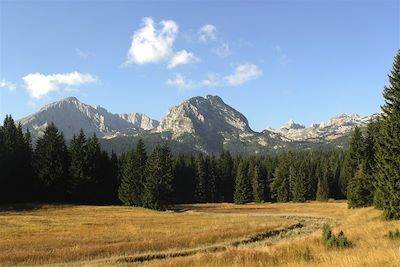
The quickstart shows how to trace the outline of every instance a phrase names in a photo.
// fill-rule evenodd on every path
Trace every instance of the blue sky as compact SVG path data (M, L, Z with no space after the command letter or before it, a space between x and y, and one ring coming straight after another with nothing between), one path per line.
M0 1L0 117L10 114L17 119L36 111L43 105L68 96L76 96L83 102L93 105L100 105L115 113L130 112L143 112L156 119L161 119L171 107L192 96L218 95L246 116L254 130L279 126L290 119L306 125L324 120L342 113L355 113L366 115L378 112L383 100L381 95L396 52L400 47L400 1L175 1Z

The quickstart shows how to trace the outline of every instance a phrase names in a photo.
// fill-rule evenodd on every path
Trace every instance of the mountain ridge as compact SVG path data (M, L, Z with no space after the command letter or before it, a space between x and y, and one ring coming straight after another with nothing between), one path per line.
M283 149L289 149L310 148L330 146L342 147L346 145L347 137L356 126L365 127L370 119L377 115L365 116L340 114L326 121L307 127L290 120L279 128L269 128L259 132L252 130L246 117L237 110L227 104L218 96L208 95L204 97L200 96L190 98L177 105L171 107L160 122L149 117L142 113L129 113L115 114L100 106L94 107L81 102L75 97L68 97L44 106L39 111L17 121L21 123L22 127L31 131L34 140L41 135L48 124L53 121L68 140L82 128L87 135L95 134L100 138L112 149L116 146L116 142L124 143L125 147L120 147L121 150L126 150L138 138L143 138L152 143L167 141L174 142L177 150L182 149L189 149L206 153L213 153L227 149L247 153L266 153Z

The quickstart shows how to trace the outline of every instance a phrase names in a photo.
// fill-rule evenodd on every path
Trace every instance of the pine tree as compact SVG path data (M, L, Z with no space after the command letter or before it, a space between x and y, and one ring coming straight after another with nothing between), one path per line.
M372 205L373 195L373 190L371 181L371 177L367 173L366 167L366 163L364 160L360 165L355 175L349 180L348 185L347 193L348 203L349 208L366 207Z
M2 172L0 180L1 184L0 191L0 202L18 202L32 200L34 182L33 177L33 173L31 165L32 151L30 133L28 132L24 135L20 123L16 126L12 117L7 115L1 128L1 139L0 144L1 150L0 154L1 162L1 172Z
M210 202L216 202L217 200L217 186L218 182L217 167L217 163L214 154L206 158L206 163L205 161L207 177L206 182L207 180L207 187L206 185L207 191L207 201Z
M360 165L365 156L365 146L364 139L362 135L361 130L357 127L355 127L350 143L350 147L346 154L341 173L340 180L339 180L341 191L343 195L347 196L347 186L348 182L355 174L359 165Z
M65 199L68 174L68 153L64 138L52 122L51 124L47 126L42 137L38 139L35 147L33 163L35 174L41 186L42 190L41 195L44 200L61 201Z
M146 208L161 210L165 210L172 202L173 185L172 166L172 156L169 148L166 143L163 147L156 145L150 157L149 158L146 170L146 179L144 187L143 204Z
M385 219L400 219L400 133L400 49L395 58L392 71L389 76L390 85L385 87L383 94L386 103L381 107L382 111L379 121L379 130L376 142L376 169L375 180L376 194L375 198L377 203L379 203L378 207L383 209Z
M121 157L121 180L118 191L118 196L120 200L124 205L131 206L137 205L141 204L141 198L134 194L136 181L135 180L135 163L134 165L135 160L134 158L135 156L133 151L129 151Z
M87 158L87 149L86 138L82 128L77 138L75 135L74 135L70 143L69 148L69 155L70 159L69 170L70 180L69 187L69 191L72 196L72 199L76 201L82 201L82 197L84 196L84 192L83 188L87 182L89 178L87 176L87 167L88 163Z
M220 156L218 160L218 177L220 177L217 187L217 191L219 192L220 197L219 201L226 202L233 202L234 183L235 179L233 173L233 162L232 157L229 151L223 151Z
M245 160L241 160L239 163L236 175L235 187L234 202L237 204L242 204L247 203L252 201L252 189L251 180L249 176L248 175L248 164Z
M259 167L257 163L256 165L254 165L252 174L251 179L252 177L253 198L255 202L264 202L264 201L266 197L265 190L265 180Z
M273 195L278 202L287 202L292 199L291 194L291 190L293 174L292 158L292 154L287 154L280 157L278 165L275 170L274 174L274 178L271 184L271 191Z
M202 154L197 154L196 157L195 161L196 167L195 190L195 198L196 202L201 203L203 203L207 201L207 178L206 167L204 159Z
M296 158L297 161L294 167L294 172L292 186L292 191L293 201L296 202L305 202L308 196L308 184L307 175L305 167L305 165L301 160L301 158Z
M135 150L127 154L123 162L122 171L121 184L119 190L119 197L122 202L126 205L139 206L143 206L143 198L145 179L145 174L147 162L147 155L145 147L143 141L140 139L137 144Z
M329 183L328 178L329 172L328 167L326 161L322 160L319 164L316 171L318 179L317 190L316 196L316 200L321 201L327 201L329 198L330 193L329 188Z

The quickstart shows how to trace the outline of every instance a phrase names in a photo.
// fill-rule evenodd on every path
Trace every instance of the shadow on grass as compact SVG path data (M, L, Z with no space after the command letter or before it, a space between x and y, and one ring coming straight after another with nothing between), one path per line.
M16 211L14 212L25 211L30 211L40 209L45 205L42 203L11 203L9 204L1 204L0 207L0 212L11 212Z

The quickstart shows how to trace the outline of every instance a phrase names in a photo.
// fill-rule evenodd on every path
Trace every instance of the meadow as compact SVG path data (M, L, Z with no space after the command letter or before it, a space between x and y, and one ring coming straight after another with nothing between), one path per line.
M114 206L42 205L13 211L4 207L0 213L0 266L35 266L177 266L400 266L400 239L392 240L387 235L389 230L400 228L400 221L385 221L381 219L381 212L372 208L348 209L346 202L328 202L248 204L244 205L224 204L209 204L179 205L174 211L161 212L138 208ZM321 228L324 223L329 223L336 234L342 229L353 244L352 248L340 249L326 249L321 241Z

